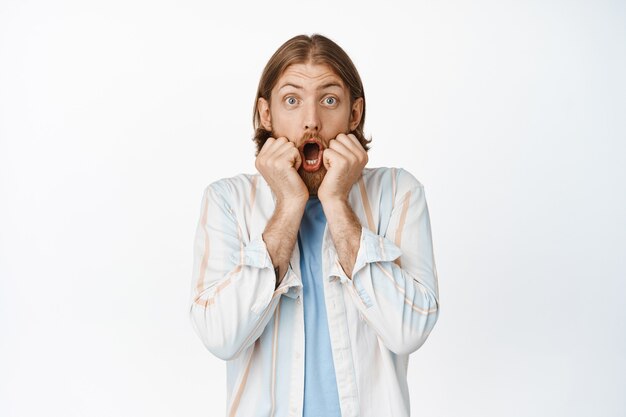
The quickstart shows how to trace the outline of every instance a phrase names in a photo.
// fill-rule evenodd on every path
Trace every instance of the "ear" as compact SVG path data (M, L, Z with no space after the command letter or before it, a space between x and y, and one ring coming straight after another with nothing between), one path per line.
M363 98L359 97L353 102L350 117L350 131L354 130L359 124L361 120L363 112Z
M258 100L258 111L261 125L266 131L271 131L271 117L269 103L262 96Z

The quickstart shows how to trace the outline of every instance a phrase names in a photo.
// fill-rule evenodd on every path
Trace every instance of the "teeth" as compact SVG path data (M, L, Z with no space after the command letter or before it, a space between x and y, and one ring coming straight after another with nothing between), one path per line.
M316 163L317 161L317 159L313 159L315 160L306 160L306 163L312 165Z

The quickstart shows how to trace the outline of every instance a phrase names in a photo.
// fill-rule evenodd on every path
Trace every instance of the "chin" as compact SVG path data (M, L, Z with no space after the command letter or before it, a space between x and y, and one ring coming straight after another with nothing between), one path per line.
M310 196L317 196L317 192L323 180L326 173L326 168L322 165L317 171L313 172L306 172L303 168L299 168L298 172L307 187Z

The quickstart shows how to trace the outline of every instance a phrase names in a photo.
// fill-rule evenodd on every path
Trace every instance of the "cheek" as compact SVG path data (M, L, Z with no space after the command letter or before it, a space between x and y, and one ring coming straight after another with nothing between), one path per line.
M283 112L279 109L272 111L272 130L285 131L289 127L290 123L290 117Z
M348 129L349 125L350 114L348 109L337 109L333 111L329 111L327 116L325 125L330 129L338 131L344 131Z
M292 141L297 141L301 137L302 133L297 122L297 118L289 115L279 114L272 122L272 132L275 137L285 137Z

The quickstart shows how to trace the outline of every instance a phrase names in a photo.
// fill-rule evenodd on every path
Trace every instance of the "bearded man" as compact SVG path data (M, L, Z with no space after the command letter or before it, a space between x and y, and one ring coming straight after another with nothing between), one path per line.
M369 141L364 137L365 99L362 81L350 57L335 43L322 35L300 36L288 40L272 55L261 76L254 109L257 174L244 174L214 182L205 189L195 241L191 317L194 328L208 350L227 363L227 416L247 416L401 417L410 415L407 375L408 357L424 343L438 319L438 281L433 252L429 215L423 185L403 168L367 168Z

